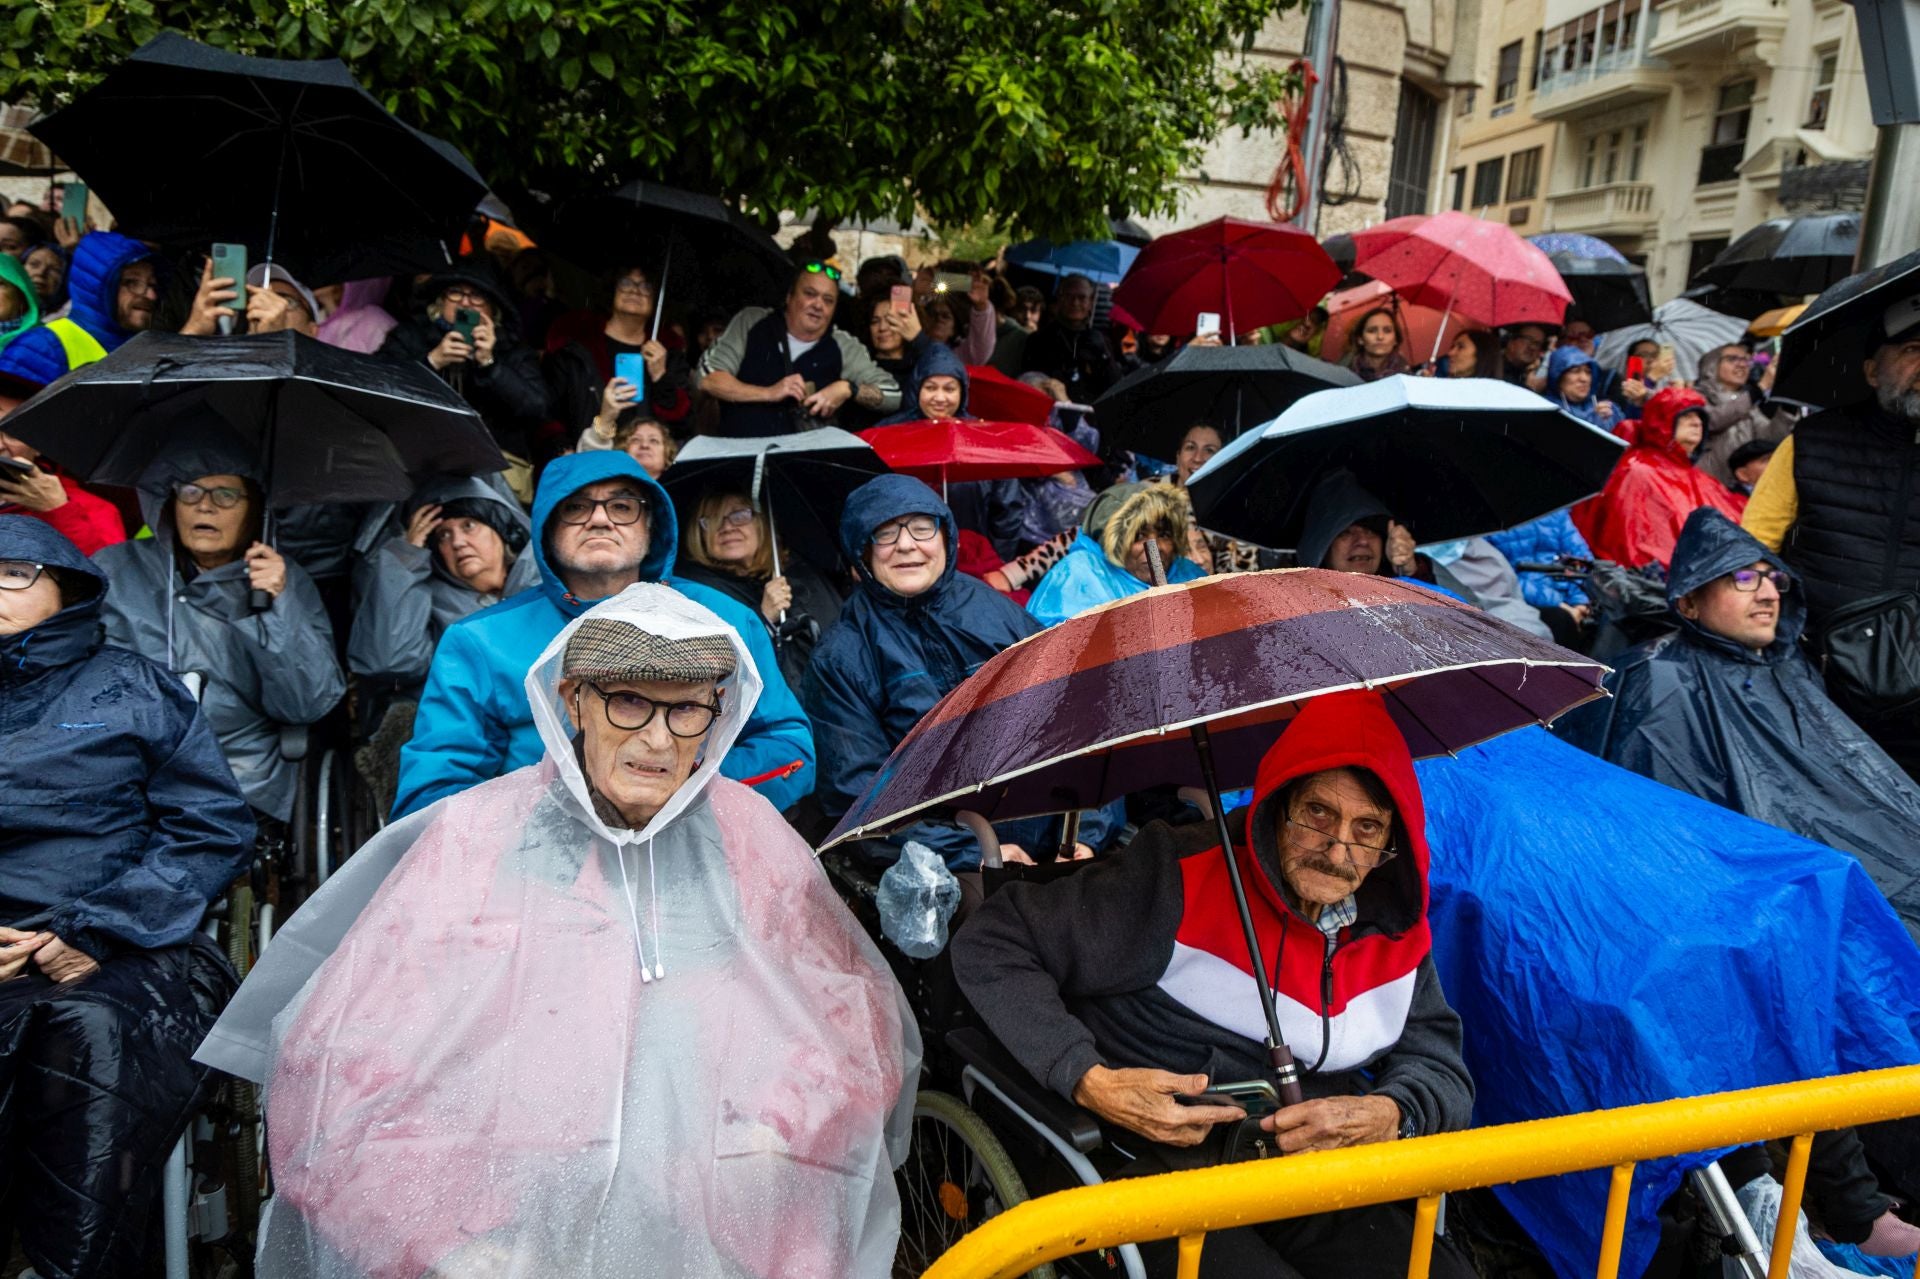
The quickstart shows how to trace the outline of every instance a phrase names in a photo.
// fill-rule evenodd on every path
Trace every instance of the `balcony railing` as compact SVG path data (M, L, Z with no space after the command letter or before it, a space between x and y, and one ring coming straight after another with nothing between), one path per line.
M1569 231L1634 233L1649 228L1654 221L1653 202L1653 184L1645 182L1617 182L1568 192L1553 193L1548 196L1550 210L1549 224L1553 230Z
M1738 180L1740 162L1744 158L1746 143L1741 141L1706 146L1702 150L1697 183L1703 185Z
M1786 18L1785 7L1776 0L1671 0L1656 11L1662 16L1662 29L1650 39L1649 48L1664 54L1706 41L1719 39L1743 30L1757 33L1784 29Z

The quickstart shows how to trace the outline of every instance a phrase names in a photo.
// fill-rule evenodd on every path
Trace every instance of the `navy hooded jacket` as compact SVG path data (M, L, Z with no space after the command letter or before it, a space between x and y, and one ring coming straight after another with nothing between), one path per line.
M1806 619L1805 593L1797 580L1781 599L1775 641L1764 650L1752 651L1683 617L1678 631L1623 654L1605 682L1613 696L1583 705L1555 725L1555 731L1574 744L1627 769L1760 820L1855 855L1920 940L1920 787L1827 696L1822 679L1798 647ZM1787 571L1786 563L1716 509L1700 508L1690 515L1675 546L1667 585L1670 604L1719 577L1762 561Z
M959 482L948 486L948 506L958 526L985 536L1003 561L1015 558L1023 548L1022 531L1029 499L1018 479ZM941 343L931 343L920 353L903 393L901 410L879 421L878 428L929 419L919 402L920 389L929 378L941 375L958 379L962 397L954 417L965 421L974 417L969 411L970 377L966 366L955 351Z
M124 268L152 257L148 246L114 232L96 231L84 236L73 252L67 283L71 304L67 319L85 331L110 353L134 335L117 324L116 316L120 277ZM54 330L43 324L13 339L0 354L0 375L10 375L38 385L47 385L70 370L69 354Z
M176 946L195 932L208 906L251 863L255 822L213 735L185 687L158 663L103 643L102 605L109 581L71 542L42 522L25 516L0 516L0 557L53 566L73 579L95 583L96 592L28 630L0 639L0 845L0 921L13 928L45 930L101 962L121 950Z

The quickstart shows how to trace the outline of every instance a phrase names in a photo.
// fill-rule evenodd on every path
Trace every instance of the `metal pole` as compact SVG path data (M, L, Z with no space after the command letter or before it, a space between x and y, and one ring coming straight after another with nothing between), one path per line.
M1316 0L1310 14L1304 55L1319 79L1310 111L1303 163L1306 189L1295 224L1317 237L1317 221L1327 128L1326 111L1332 83L1332 58L1337 42L1339 21L1338 0Z
M672 232L668 237L667 251L663 263L659 286L656 291L655 310L650 340L657 341L659 328L664 311L667 280L670 272L673 242Z
M1856 269L1865 270L1892 260L1920 247L1920 220L1913 215L1913 193L1920 190L1920 124L1889 124L1880 127Z

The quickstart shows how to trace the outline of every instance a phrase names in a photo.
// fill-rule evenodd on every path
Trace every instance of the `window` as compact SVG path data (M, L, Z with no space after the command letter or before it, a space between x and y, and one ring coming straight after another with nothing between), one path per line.
M1506 192L1506 199L1509 203L1533 199L1537 192L1542 148L1537 147L1514 153L1509 159Z
M1627 181L1640 181L1642 168L1648 131L1648 127L1645 123L1633 126L1626 177Z
M1504 163L1503 157L1480 162L1475 168L1472 201L1473 208L1482 208L1500 203Z
M1744 155L1755 90L1754 80L1741 80L1720 88L1707 146L1703 148L1697 181L1701 184L1734 181L1738 176L1738 167Z
M1430 190L1435 164L1434 152L1440 106L1438 99L1403 79L1384 211L1387 218L1429 211Z
M1626 134L1622 129L1590 135L1587 140L1582 162L1582 187L1605 185L1624 180L1638 180L1638 153L1625 154ZM1644 143L1644 125L1637 135L1639 143Z
M1823 130L1829 113L1833 88L1837 73L1838 50L1834 45L1816 51L1817 65L1815 85L1809 101L1804 128Z
M1687 278L1689 282L1695 281L1703 269L1728 247L1730 241L1728 236L1696 240L1691 243Z
M1517 96L1522 62L1523 42L1517 41L1508 44L1501 48L1498 55L1498 70L1496 79L1495 104L1503 104L1513 101Z
M1466 170L1464 166L1452 170L1450 175L1451 191L1451 200L1450 207L1457 212L1463 210L1465 198Z

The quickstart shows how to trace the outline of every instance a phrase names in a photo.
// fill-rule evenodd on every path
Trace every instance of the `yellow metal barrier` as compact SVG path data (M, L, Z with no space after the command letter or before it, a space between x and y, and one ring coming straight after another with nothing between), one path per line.
M926 1279L1015 1279L1039 1264L1075 1253L1149 1240L1178 1237L1181 1279L1196 1275L1205 1234L1211 1231L1413 1198L1420 1201L1409 1279L1425 1279L1431 1248L1431 1224L1443 1193L1611 1166L1613 1170L1597 1279L1616 1279L1634 1163L1688 1152L1794 1137L1769 1279L1785 1279L1812 1133L1920 1114L1920 1066L1910 1066L1206 1169L1141 1177L1059 1192L1015 1206L963 1238L926 1272Z

